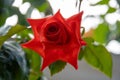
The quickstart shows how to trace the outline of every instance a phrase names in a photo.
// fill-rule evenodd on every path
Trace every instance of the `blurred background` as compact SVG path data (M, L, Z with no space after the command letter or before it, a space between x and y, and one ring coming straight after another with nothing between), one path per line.
M85 33L82 37L92 37L96 42L96 44L101 44L105 46L107 50L111 53L113 61L113 76L111 80L120 80L120 53L120 0L82 0L82 2L80 5L80 0L0 0L0 36L2 36L6 34L12 27L19 26L25 26L29 28L29 29L20 33L18 33L13 36L12 36L10 40L15 40L19 43L25 42L33 38L33 35L29 25L26 20L28 18L36 19L41 18L55 14L58 10L58 8L63 16L63 17L67 18L81 11L85 11L84 12L82 20L82 25L85 29ZM85 62L84 58L80 61L79 62L79 68L77 71L73 69L74 68L69 65L67 65L63 71L59 73L58 73L51 77L48 69L46 69L43 73L39 71L41 58L39 57L36 58L36 55L31 55L35 52L29 53L32 52L28 50L24 50L26 51L28 61L23 61L19 62L19 60L15 63L19 66L24 63L27 67L27 62L29 63L28 66L34 65L31 70L35 70L37 72L35 73L31 71L29 79L34 80L35 80L36 76L44 75L46 77L39 78L39 80L75 80L73 79L80 80L110 80L110 78L109 78L102 73L96 69L95 69ZM28 73L28 69L23 70L21 66L20 69L24 71L26 73ZM8 76L9 72L7 72L6 71L5 75L7 74ZM21 56L25 58L25 54ZM17 30L17 28L14 28L14 30ZM0 58L1 61L4 58ZM0 80L4 80L1 77ZM1 68L0 68L1 71L3 69ZM2 42L2 38L1 40L0 42ZM18 58L17 56L15 59ZM12 42L13 46L15 43L13 44ZM12 48L11 51L13 51ZM3 53L2 50L1 53ZM19 79L14 79L17 80Z

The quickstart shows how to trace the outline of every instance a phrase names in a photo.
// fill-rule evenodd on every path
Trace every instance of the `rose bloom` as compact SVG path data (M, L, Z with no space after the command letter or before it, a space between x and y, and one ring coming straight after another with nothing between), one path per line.
M73 66L76 70L78 67L78 62L77 64L78 57L80 50L81 46L85 45L85 42L81 39L80 28L82 16L83 12L76 14L67 19L63 18L61 14L60 13L60 9L55 15L48 17L40 19L28 19L28 21L30 24L32 28L34 35L34 39L31 40L21 45L25 48L28 48L33 50L39 54L39 55L43 57L43 63L41 69L42 70L51 64L57 61L57 60L61 60L62 61L67 62Z

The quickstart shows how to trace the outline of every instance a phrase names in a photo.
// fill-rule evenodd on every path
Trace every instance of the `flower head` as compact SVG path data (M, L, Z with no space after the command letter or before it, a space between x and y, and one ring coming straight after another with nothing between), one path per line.
M58 60L59 60L70 63L73 67L74 66L76 70L78 67L77 61L79 52L81 47L82 46L86 43L81 39L80 28L82 16L83 12L77 13L79 14L74 15L67 19L64 18L60 13L60 11L58 11L55 15L41 19L28 19L28 21L30 24L32 28L34 35L34 39L31 40L21 45L25 48L28 48L33 50L37 52L39 55L43 57L43 62L41 70L42 70L48 66L52 63Z

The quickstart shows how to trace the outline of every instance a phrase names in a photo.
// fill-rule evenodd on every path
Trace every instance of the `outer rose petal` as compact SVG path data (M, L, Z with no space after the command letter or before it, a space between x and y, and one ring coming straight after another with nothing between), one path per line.
M39 33L37 29L39 28L39 30L40 30L43 24L47 19L48 18L44 18L42 19L27 19L31 26L34 33L34 39L28 42L21 45L21 46L25 48L29 48L33 50L43 57L45 57L43 50L43 48L42 44L41 44L39 39L40 39Z
M77 14L72 16L66 20L68 24L69 24L71 28L74 32L76 35L77 39L80 45L81 43L80 44L81 39L80 28L82 16L83 12L81 12Z
M45 54L44 53L42 44L38 41L37 42L34 38L33 40L31 40L28 42L20 45L22 46L22 47L31 49L38 53L40 56L45 57Z
M48 18L44 18L42 19L27 19L27 20L30 24L34 33L34 37L37 39L41 38L39 36L38 30L37 32L38 27L40 32L42 26L47 19Z
M74 69L78 69L78 66L77 61L80 48L80 46L78 44L71 42L71 44L65 45L60 47L56 46L56 48L52 49L48 47L47 48L45 51L45 55L46 55L44 59L43 58L43 62L41 70L45 70L43 69L45 68L52 63L58 60L63 60L61 61L67 62L73 66L76 68Z
M65 19L63 17L60 13L60 10L58 10L58 12L52 17L61 22L66 26L69 26ZM70 27L66 27L67 30L70 31L71 31Z

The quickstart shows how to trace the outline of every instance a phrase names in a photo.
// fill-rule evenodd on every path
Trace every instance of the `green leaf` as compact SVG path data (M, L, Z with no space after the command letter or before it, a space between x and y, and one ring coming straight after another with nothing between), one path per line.
M0 37L0 46L8 39L15 34L28 28L24 27L26 26L17 25L12 27L11 26L11 30L10 28L9 30L5 35L1 36ZM0 33L1 33L1 32L0 31Z
M47 16L47 14L51 14L52 13L52 9L48 1L46 0L35 0L37 1L31 0L23 0L23 2L27 2L27 1L31 3L32 7L37 8L40 12L44 12Z
M6 20L9 15L9 9L7 9L11 7L14 0L0 0L0 27L4 25Z
M3 8L4 6L4 0L0 0L0 8Z
M85 47L83 46L80 51L80 53L78 59L81 60L82 60L82 59L84 56L84 51Z
M95 40L96 41L102 43L107 43L108 42L107 39L108 41L108 36L110 32L109 27L107 23L101 23L103 24L99 24L97 28L94 30L94 34L93 37Z
M47 2L43 3L40 7L39 5L38 10L44 12L48 7L49 6Z
M21 43L29 41L31 38L29 34L33 35L32 34L32 32L31 28L29 28L19 33L17 33L17 36L20 36L18 37L16 37L17 42Z
M110 6L107 12L108 13L112 13L116 11L116 9L111 7Z
M96 5L101 4L99 5L108 4L109 0L101 0L101 1L97 3L98 4Z
M0 28L3 24L4 25L5 22L9 14L8 10L5 8L0 8Z
M58 61L56 61L56 62L50 65L49 68L51 75L51 76L59 72L63 69L65 68L66 64L66 62Z
M30 71L29 80L37 80L38 78L42 76L42 72L40 70L41 62L41 58L37 53L33 51L28 49L24 49L27 55L27 59L29 60L30 67Z
M120 21L117 21L116 23L118 32L120 33Z
M22 49L19 44L14 41L8 41L4 43L0 50L0 72L1 70L0 75L0 79L3 80L26 80L28 75L28 69L27 65L24 51Z
M104 46L100 45L96 45L94 44L94 40L91 38L86 38L84 39L87 43L87 44L84 51L84 57L86 61L94 67L95 67L104 73L109 77L111 78L112 76L112 58L110 54L106 49Z
M35 0L37 1L33 0L23 0L23 2L30 2L33 6L37 6L36 7L41 5L45 2L47 1L45 0Z
M118 40L120 43L120 21L117 21L116 23L116 27L117 27L113 34L113 35L117 35L115 36L114 36L116 40Z

